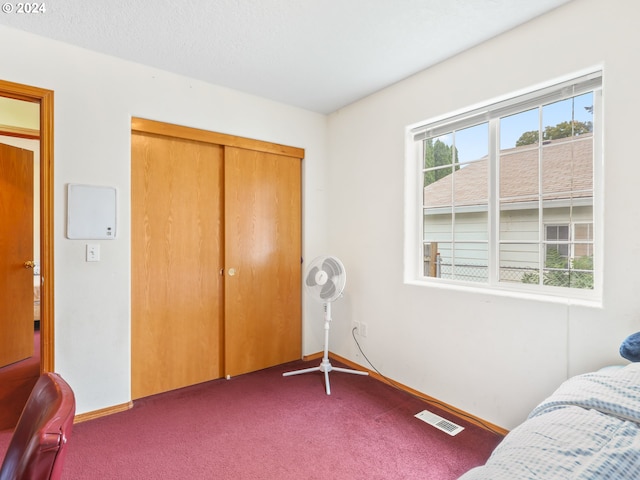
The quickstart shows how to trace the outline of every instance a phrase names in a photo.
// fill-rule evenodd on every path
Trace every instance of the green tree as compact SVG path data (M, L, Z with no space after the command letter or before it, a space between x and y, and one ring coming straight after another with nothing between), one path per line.
M579 135L592 132L593 128L592 122L567 121L559 123L555 126L546 126L543 138L545 140L551 140L560 138L564 138L576 135Z
M539 132L536 130L532 131L528 131L523 133L516 142L516 147L538 143L539 137Z
M547 252L543 277L543 285L587 289L593 289L593 256L583 256L573 259L569 267L567 258L560 255L557 249L550 248ZM539 274L535 272L528 272L523 275L521 281L528 284L539 284Z
M593 289L593 256L581 256L573 260L572 265L574 271L571 272L570 285L571 287L576 288Z
M568 269L568 259L560 254L557 248L548 248L545 263L545 270L543 282L546 285L567 287L570 286L570 277Z
M431 169L425 172L424 183L424 187L431 184L450 174L453 171L449 168L432 169L435 167L443 167L447 165L455 164L456 171L461 167L457 164L458 160L458 152L456 148L448 145L440 140L433 141L433 139L428 139L425 143L424 165L425 169Z
M543 133L543 141L552 140L593 132L593 122L565 121L553 126L547 126ZM523 133L516 142L516 147L526 145L534 144L538 142L539 138L539 133L536 129L532 131L528 131Z

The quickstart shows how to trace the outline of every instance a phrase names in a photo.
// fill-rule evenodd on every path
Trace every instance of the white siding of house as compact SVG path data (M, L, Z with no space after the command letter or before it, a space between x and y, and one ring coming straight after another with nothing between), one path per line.
M437 242L442 267L440 277L445 278L455 278L462 281L486 281L487 276L488 250L488 217L486 212L477 213L456 213L454 233L452 233L451 214L425 215L424 224L424 243ZM451 242L452 237L455 237L455 262L453 248ZM455 267L451 267L455 263Z
M523 243L509 243L516 242L538 241L539 224L538 219L538 210L511 210L502 212L501 219L501 229L500 233L503 243L500 248L500 266L508 268L538 268L540 260L539 248L538 243L533 244ZM553 225L583 223L593 223L592 207L576 207L572 209L566 208L549 208L543 211L543 225ZM540 233L544 241L544 228Z
M475 268L488 265L488 217L486 212L476 213L457 213L455 217L455 231L452 235L452 222L450 214L424 215L424 243L437 242L442 264L448 266L454 263L457 267L454 272L448 267L442 269L442 278L452 278L463 281L483 282L487 280L486 268ZM529 269L537 269L540 265L540 247L539 230L538 209L517 210L505 210L501 213L500 234L501 244L499 248L500 254L501 280L510 281L520 281L521 275ZM592 207L546 208L543 213L543 224L592 223ZM455 263L453 256L452 237L455 237Z

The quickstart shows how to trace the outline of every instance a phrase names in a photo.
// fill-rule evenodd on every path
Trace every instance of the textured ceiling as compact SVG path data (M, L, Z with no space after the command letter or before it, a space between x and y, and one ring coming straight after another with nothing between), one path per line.
M0 23L64 42L321 113L329 113L559 6L571 0L188 0L107 0L103 1L71 0L45 1L46 12L37 14L0 13Z

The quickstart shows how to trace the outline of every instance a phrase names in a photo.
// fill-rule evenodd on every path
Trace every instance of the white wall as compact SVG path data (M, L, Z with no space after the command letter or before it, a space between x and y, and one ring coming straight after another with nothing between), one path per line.
M640 65L636 48L640 41L639 9L635 0L575 0L565 6L330 115L329 119L330 201L329 227L333 252L342 258L348 272L347 295L334 308L332 351L365 365L350 336L351 320L368 323L368 336L360 340L366 355L384 375L504 427L512 428L566 377L614 363L625 363L617 353L623 337L640 329L640 202L636 201L640 164L637 158L637 118L640 107ZM602 307L591 307L493 295L484 293L403 284L404 176L404 130L406 126L600 65L604 68L605 173L604 284Z
M0 44L12 47L0 49L0 79L53 90L55 94L54 140L55 266L55 367L69 382L76 393L79 414L129 402L130 395L130 119L135 116L305 148L303 196L305 215L303 228L305 257L325 252L327 238L322 229L326 216L326 117L230 90L87 51L0 26ZM65 239L66 188L67 183L77 183L116 186L119 195L117 240L101 242L101 262L85 263L85 241ZM304 352L316 352L322 350L322 326L313 321L305 330Z

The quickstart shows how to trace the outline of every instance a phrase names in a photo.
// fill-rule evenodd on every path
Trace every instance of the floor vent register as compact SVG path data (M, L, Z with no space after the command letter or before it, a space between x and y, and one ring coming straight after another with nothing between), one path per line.
M434 427L439 429L452 436L454 436L463 430L464 428L439 416L427 410L424 410L415 415L415 417Z

